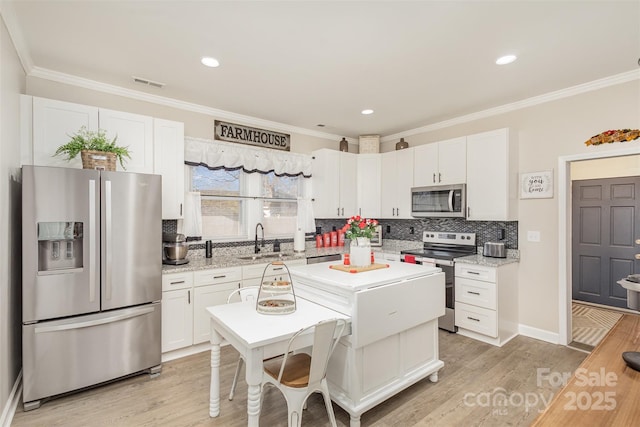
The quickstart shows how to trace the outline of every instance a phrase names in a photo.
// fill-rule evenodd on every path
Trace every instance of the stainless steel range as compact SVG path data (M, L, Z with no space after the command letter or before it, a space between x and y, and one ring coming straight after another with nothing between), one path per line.
M407 250L401 252L401 261L405 262L435 266L440 267L445 274L446 296L446 306L445 315L439 318L439 327L452 332L456 332L455 319L455 258L471 255L477 253L476 244L476 233L457 233L437 231L423 231L423 250Z

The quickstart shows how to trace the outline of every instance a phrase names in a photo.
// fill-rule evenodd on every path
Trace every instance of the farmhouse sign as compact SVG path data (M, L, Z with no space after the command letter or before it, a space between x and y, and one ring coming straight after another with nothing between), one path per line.
M246 126L224 122L215 120L215 139L225 141L281 150L290 151L290 135L271 131L264 130Z

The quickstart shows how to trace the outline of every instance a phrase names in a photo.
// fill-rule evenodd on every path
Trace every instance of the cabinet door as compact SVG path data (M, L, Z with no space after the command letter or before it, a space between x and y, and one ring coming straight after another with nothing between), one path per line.
M70 141L70 135L74 134L83 126L92 131L96 131L98 127L98 108L94 107L59 101L42 98L34 97L32 102L33 114L32 128L33 132L32 149L32 164L36 165L78 168L82 168L82 163L80 155L70 161L66 160L64 156L53 156L59 146L65 144Z
M466 137L461 137L443 141L438 143L438 183L443 185L458 184L462 184L466 182L466 170L467 166L466 147Z
M396 206L398 189L397 184L396 157L396 151L389 152L381 154L381 199L380 218L394 218Z
M191 289L180 289L171 291L163 292L162 299L162 352L166 352L192 345L193 339L193 314L192 299L193 297Z
M357 155L351 153L339 152L340 156L340 178L338 184L338 190L340 197L340 218L347 218L357 214Z
M396 193L396 218L412 218L411 213L411 189L414 185L413 181L414 175L414 152L412 148L396 151L396 177L397 182Z
M507 128L473 135L467 137L467 203L468 209L467 220L496 220L500 221L509 220L509 169L508 132Z
M211 328L210 325L210 317L205 309L208 307L223 304L225 304L230 293L240 287L240 282L217 284L198 287L194 288L194 295L193 334L193 344L197 344L209 341Z
M380 196L381 174L381 160L379 154L360 154L357 158L357 186L358 214L367 218L380 218L380 204L381 200Z
M107 136L110 138L117 136L117 145L128 147L132 159L124 159L125 168L127 172L149 173L153 173L153 118L148 116L141 115L105 109L100 108L99 111L99 127L107 132ZM123 170L118 161L117 170Z
M159 119L153 119L153 131L154 173L162 175L162 219L181 219L183 216L183 209L185 188L184 187L184 124L180 122L171 121Z
M416 187L437 185L438 163L438 143L431 143L414 147L414 186Z
M340 152L335 150L324 149L313 152L312 175L312 187L314 215L318 218L335 218L339 217L339 192L338 194L340 179Z

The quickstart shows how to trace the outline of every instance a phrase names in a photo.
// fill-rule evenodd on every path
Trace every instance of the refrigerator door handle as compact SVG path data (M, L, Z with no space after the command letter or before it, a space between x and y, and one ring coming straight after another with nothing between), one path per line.
M90 241L89 250L89 301L94 303L96 296L96 258L98 251L95 250L96 240L96 181L92 179L93 180L89 180L89 243Z
M105 248L105 274L106 278L105 291L105 297L108 301L111 299L112 289L112 216L112 189L110 180L105 180Z
M144 315L152 312L156 309L153 307L145 307L140 309L104 318L95 319L82 322L75 322L52 326L47 326L37 327L34 329L35 333L42 333L55 332L96 326L111 323Z

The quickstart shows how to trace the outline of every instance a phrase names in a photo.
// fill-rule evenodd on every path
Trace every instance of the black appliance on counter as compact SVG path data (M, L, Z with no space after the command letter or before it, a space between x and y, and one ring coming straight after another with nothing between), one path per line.
M446 304L445 315L439 318L439 327L450 332L458 332L455 323L455 258L472 255L477 253L475 233L459 233L436 231L423 231L423 250L409 250L401 251L401 261L439 267L445 274L445 286Z

